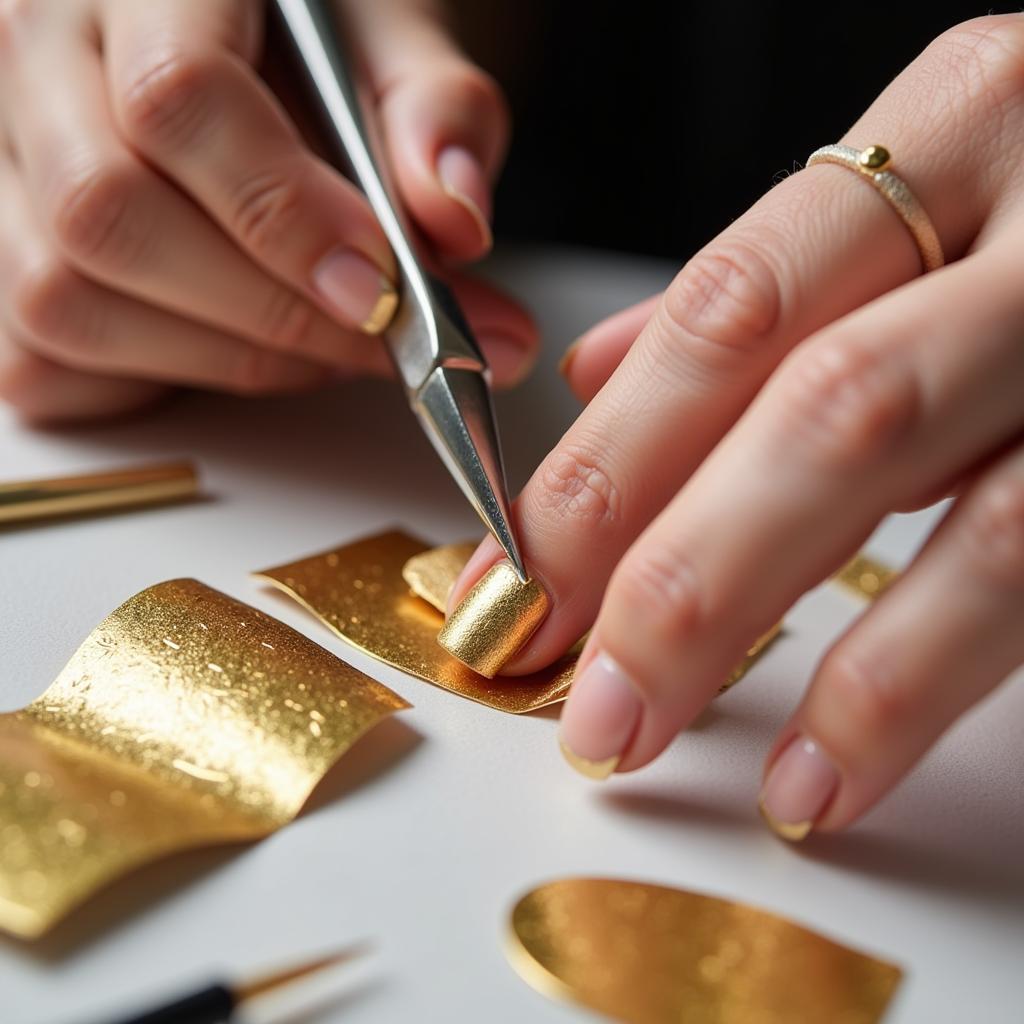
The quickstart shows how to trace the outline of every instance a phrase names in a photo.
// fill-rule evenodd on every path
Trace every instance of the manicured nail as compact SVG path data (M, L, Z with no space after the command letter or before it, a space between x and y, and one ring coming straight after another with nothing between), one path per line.
M615 771L640 719L642 705L639 691L618 663L601 651L574 681L561 718L560 745L565 758L577 771L591 779L604 780Z
M456 201L471 214L480 232L482 247L489 249L493 241L489 220L490 212L490 191L485 173L477 158L462 146L449 146L440 153L437 160L437 174L443 188L447 195Z
M519 341L508 335L492 333L482 330L476 335L491 368L494 379L506 386L512 386L521 382L527 375L533 364L530 351Z
M438 635L438 643L452 655L480 674L492 679L523 646L546 616L550 606L550 599L542 587L532 579L523 584L509 562L501 562L492 567L466 595L449 617Z
M781 837L791 841L799 841L806 837L832 797L839 783L839 773L816 742L805 736L797 735L778 757L770 770L762 788L759 805L762 814L769 826Z
M366 333L373 335L379 334L388 326L398 306L398 295L393 285L377 266L364 256L350 249L336 249L323 258L314 270L314 283L319 293L344 319Z
M557 370L563 377L567 377L569 373L571 365L579 349L581 343L583 339L579 338L570 344L563 354L557 366Z

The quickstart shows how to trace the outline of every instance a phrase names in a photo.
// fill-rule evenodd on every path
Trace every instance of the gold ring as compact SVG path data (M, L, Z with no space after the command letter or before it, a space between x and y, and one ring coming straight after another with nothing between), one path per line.
M836 144L822 147L811 154L807 162L808 167L818 163L832 163L854 170L868 181L885 198L907 226L917 244L925 272L942 267L945 261L941 244L931 219L903 179L889 169L892 159L888 150L880 145L873 145L861 150L845 145Z

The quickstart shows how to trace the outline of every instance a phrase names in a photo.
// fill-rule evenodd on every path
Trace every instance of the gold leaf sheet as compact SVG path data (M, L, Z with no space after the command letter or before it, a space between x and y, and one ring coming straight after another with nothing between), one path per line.
M662 886L608 879L575 878L553 882L533 890L518 902L511 915L508 953L511 964L530 985L547 996L576 1002L627 1024L823 1024L872 1024L880 1020L901 979L900 968L851 949L776 915L731 901Z
M304 605L343 639L384 662L466 698L509 713L526 713L566 699L580 647L577 643L565 657L543 671L526 676L488 678L474 672L437 645L437 635L445 619L441 611L450 588L476 545L467 543L431 548L424 542L399 531L392 531L256 573ZM723 691L740 679L781 632L778 624L757 641L723 687Z
M196 581L183 579L162 583L132 597L96 627L47 691L23 710L0 716L0 927L26 938L38 936L102 885L138 865L179 849L264 836L292 819L330 766L366 731L407 702L277 620Z
M834 580L857 596L870 601L874 601L896 582L899 572L863 553L858 553L835 574Z

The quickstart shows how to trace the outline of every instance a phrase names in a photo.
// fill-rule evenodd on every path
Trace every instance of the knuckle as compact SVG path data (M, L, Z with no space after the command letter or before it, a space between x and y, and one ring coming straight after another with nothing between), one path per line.
M541 485L539 503L543 512L577 524L601 526L617 523L621 515L621 502L620 493L606 465L606 460L597 447L586 443L574 442L562 446L547 457L540 468Z
M166 54L147 66L125 88L119 106L122 125L128 137L145 145L150 143L176 147L196 140L208 120L209 98L213 93L220 59L213 55L175 50Z
M142 229L137 215L139 204L135 201L143 175L140 169L130 164L111 162L68 175L57 189L52 202L52 227L56 241L63 251L75 259L127 265L137 260L148 233Z
M819 676L821 680L821 700L828 705L827 721L835 724L833 728L825 730L829 747L856 755L856 749L862 748L866 738L886 736L899 729L915 712L916 699L911 689L903 685L882 655L877 652L866 655L846 646L834 648L826 657Z
M978 493L966 499L966 534L971 550L972 561L996 583L1016 588L1024 587L1024 474L1007 473L1002 476L980 484Z
M69 326L74 322L80 306L81 285L77 275L60 260L53 258L25 270L13 283L11 295L12 311L17 322L31 335L45 341L60 342L67 337Z
M1004 16L993 15L970 20L957 25L940 35L930 49L936 80L949 83L970 101L980 102L987 107L1001 108L1009 102L1019 104L1024 86L1024 24L1019 16Z
M294 229L302 210L302 189L298 176L285 170L274 170L249 177L238 186L233 199L231 220L232 230L245 246L254 253L267 256L277 253Z
M655 330L654 337L662 358L677 359L681 357L689 370L696 366L717 376L723 370L728 371L760 349L762 341L774 330L780 316L782 290L778 273L755 246L739 240L714 242L687 262L666 292L661 307L664 322L661 330Z
M285 287L275 285L270 287L266 297L262 321L264 339L276 349L287 352L297 352L305 350L315 322L315 313L312 307L305 299Z
M784 444L797 446L811 462L827 470L847 470L865 467L889 452L918 418L920 399L918 378L899 358L891 358L877 348L842 337L810 343L794 355L780 377L779 403Z
M651 636L675 642L696 630L701 618L700 598L695 574L690 564L681 554L662 545L645 545L627 556L616 571L609 588L623 609L628 610L630 621L641 621Z

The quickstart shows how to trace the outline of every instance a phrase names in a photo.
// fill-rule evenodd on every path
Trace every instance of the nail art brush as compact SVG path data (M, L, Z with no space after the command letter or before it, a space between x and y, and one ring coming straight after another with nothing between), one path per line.
M328 4L311 0L276 0L275 6L305 74L330 156L339 167L346 166L365 194L395 254L399 272L399 306L384 336L412 409L444 464L504 551L519 577L525 582L526 575L510 519L510 505L492 398L489 368L450 289L423 267L388 181L386 162L377 158L371 121L363 115L361 102Z
M368 952L369 946L359 945L325 957L238 983L215 982L158 1007L123 1019L118 1024L221 1024L231 1019L237 1009L249 1001L333 967L355 960Z

